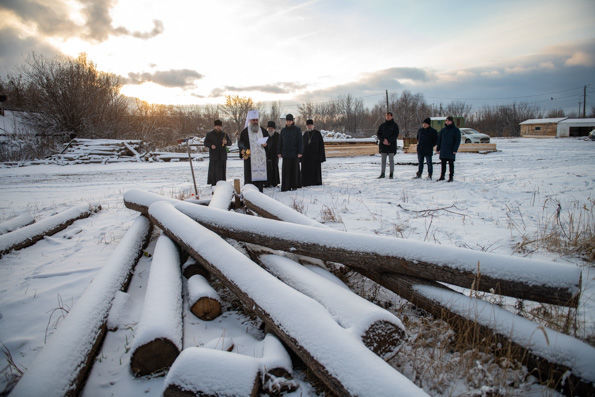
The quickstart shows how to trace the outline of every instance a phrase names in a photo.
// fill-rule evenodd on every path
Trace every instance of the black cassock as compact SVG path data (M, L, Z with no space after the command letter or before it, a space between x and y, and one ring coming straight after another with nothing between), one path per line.
M226 180L227 146L231 146L231 141L228 135L222 131L212 130L205 135L204 146L209 148L209 163L207 184L215 185L220 180ZM223 138L227 139L227 144L223 146ZM210 148L212 145L216 145L215 149Z
M275 131L269 138L267 142L266 152L267 154L267 170L268 180L266 186L271 187L275 187L280 183L279 168L279 160L278 156L279 152L279 133Z
M306 130L303 135L303 155L301 161L301 178L302 186L322 185L321 163L326 161L324 142L321 133L317 130Z

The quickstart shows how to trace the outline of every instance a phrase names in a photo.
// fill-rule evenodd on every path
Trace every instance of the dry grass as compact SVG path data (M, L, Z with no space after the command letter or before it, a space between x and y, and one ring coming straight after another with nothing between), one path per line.
M520 235L520 240L514 246L515 251L524 254L531 253L541 249L566 255L575 256L590 262L595 261L595 200L589 198L586 203L574 201L564 208L559 201L552 199L546 199L542 207L542 212L536 231L528 231L520 208L512 209L507 207L507 214L509 229L517 231Z
M297 200L295 197L292 202L291 208L292 208L298 212L303 214L305 209L305 206L303 200Z
M341 217L337 215L335 211L330 207L326 205L323 205L321 211L321 219L322 223L341 223L342 221Z

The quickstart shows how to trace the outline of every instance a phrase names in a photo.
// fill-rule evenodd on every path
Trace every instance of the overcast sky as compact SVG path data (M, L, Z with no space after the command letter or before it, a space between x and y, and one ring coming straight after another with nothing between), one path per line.
M587 106L595 105L595 0L539 1L441 1L330 1L254 0L250 1L172 0L0 0L0 74L14 73L32 51L48 55L65 54L73 57L84 51L100 69L121 76L124 82L123 93L156 103L179 104L223 103L225 94L249 96L258 101L285 101L287 110L291 110L290 104L307 100L318 102L349 93L371 104L381 101L385 90L398 95L405 89L423 94L429 103L447 103L453 100L463 100L478 108L486 104L521 102L535 103L545 109L558 108L577 110L585 85L589 84Z

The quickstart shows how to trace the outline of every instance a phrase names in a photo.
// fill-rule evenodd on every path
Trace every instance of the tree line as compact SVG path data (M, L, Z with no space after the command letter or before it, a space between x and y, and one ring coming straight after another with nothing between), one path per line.
M0 93L7 96L4 108L26 112L28 119L42 135L70 137L128 139L141 139L154 147L164 147L189 136L203 136L211 129L215 119L222 119L225 129L235 139L243 127L247 110L259 109L263 122L270 120L279 122L281 116L288 112L280 101L269 104L254 102L250 97L227 96L224 104L200 106L181 106L153 104L138 99L126 97L120 93L121 78L101 71L83 54L76 58L47 58L33 53L19 73L0 77ZM467 125L493 136L520 136L519 123L530 118L565 116L563 110L544 112L536 106L524 103L488 106L477 109L465 102L457 101L443 105L429 104L421 93L403 92L389 97L388 109L392 111L404 137L414 137L422 120L429 116L464 115ZM297 105L298 124L309 118L315 119L316 128L344 132L357 137L374 136L387 110L386 102L382 100L372 107L365 106L362 98L346 95L318 103L306 101Z

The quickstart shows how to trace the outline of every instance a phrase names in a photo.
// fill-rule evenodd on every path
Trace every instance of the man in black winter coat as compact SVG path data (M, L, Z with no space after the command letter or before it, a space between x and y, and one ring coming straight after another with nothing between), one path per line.
M300 175L299 160L302 156L303 152L303 142L301 129L294 124L294 118L292 114L287 114L286 119L286 126L281 131L279 141L279 152L278 157L283 159L282 166L282 172L281 191L294 190L300 187Z
M204 141L204 146L209 148L209 159L208 178L207 183L214 186L220 180L226 180L226 172L227 148L231 145L231 141L229 137L222 129L222 122L219 120L214 120L214 129L206 134Z
M302 187L317 185L322 185L321 163L326 161L324 143L323 138L320 132L314 128L314 122L310 118L306 123L307 129L303 135L303 156L301 159L301 175Z
M431 122L431 118L426 118L422 124L422 128L419 129L417 133L417 145L418 167L416 178L421 178L423 172L424 160L427 164L428 172L428 179L432 178L433 169L432 162L433 149L437 142L437 131L430 126Z
M379 146L379 151L381 155L381 173L378 179L385 177L386 159L389 156L390 172L389 178L393 178L394 170L394 156L397 150L397 140L399 133L399 127L393 119L393 115L391 112L387 112L385 116L386 121L379 126L377 134Z
M452 182L454 174L454 163L461 139L461 134L459 129L454 125L453 116L448 116L445 122L445 127L440 131L437 142L437 151L441 160L441 175L438 181L445 181L446 165L447 161L449 165L449 177L448 182Z

